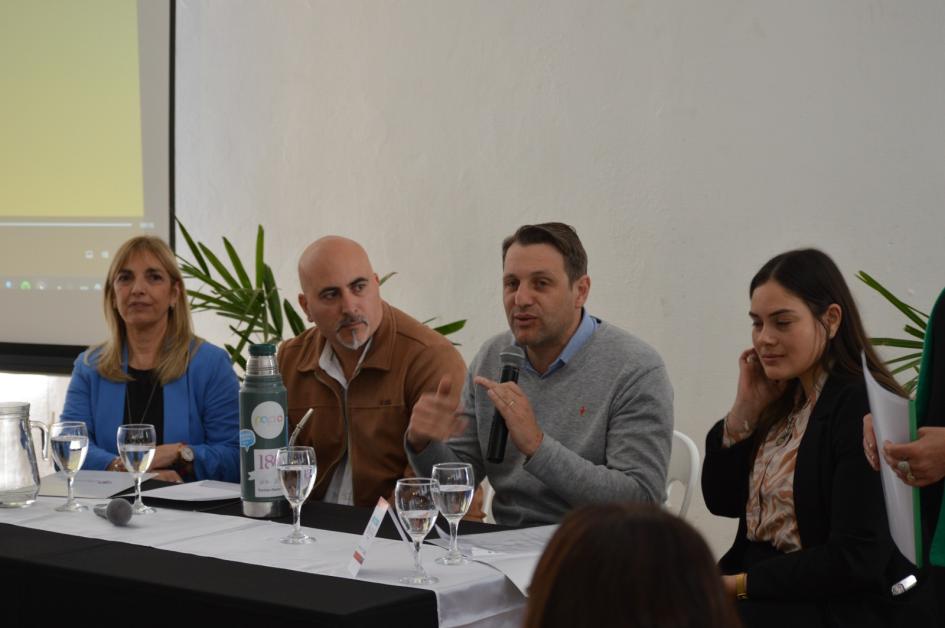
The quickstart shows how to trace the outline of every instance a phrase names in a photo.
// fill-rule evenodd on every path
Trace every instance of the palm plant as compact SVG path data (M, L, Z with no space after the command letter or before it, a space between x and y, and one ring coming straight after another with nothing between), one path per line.
M914 369L914 375L907 381L903 383L904 388L911 394L917 385L926 329L929 315L904 302L893 294L873 277L863 271L859 271L856 277L881 295L908 318L908 322L904 325L903 330L909 337L903 338L879 337L871 338L871 343L875 346L885 346L901 349L907 353L886 361L885 364L891 368L891 373L895 375Z
M222 240L230 268L206 244L194 240L178 218L177 223L187 244L194 262L178 255L184 277L195 279L203 284L200 288L187 290L193 312L212 311L232 322L227 326L237 339L236 344L224 344L232 360L245 372L246 362L245 350L253 343L278 343L286 337L288 331L293 337L305 331L305 323L293 304L280 296L271 267L264 261L264 227L258 225L254 259L254 278L250 278L245 265L231 242L224 236ZM445 336L461 330L467 322L463 319L432 328ZM382 284L396 273L391 272L379 279ZM427 325L436 318L423 321Z

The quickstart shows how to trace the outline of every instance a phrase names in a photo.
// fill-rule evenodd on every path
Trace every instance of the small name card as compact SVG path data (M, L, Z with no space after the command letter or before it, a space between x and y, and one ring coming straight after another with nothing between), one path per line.
M375 538L378 530L385 516L390 510L390 504L382 497L379 499L361 539L356 548L349 563L346 568L348 573L352 578L356 578L358 573L366 558L367 553Z

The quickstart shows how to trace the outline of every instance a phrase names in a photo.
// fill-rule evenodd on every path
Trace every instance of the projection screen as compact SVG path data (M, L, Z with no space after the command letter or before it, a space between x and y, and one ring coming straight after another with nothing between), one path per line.
M102 286L112 254L124 240L141 233L157 234L173 244L173 122L174 2L170 0L0 0L0 181L0 370L27 372L68 373L75 356L88 345L103 341Z

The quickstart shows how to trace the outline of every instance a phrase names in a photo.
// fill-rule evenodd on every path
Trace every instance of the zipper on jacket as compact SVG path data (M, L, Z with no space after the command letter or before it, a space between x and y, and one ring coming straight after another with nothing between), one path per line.
M348 467L351 472L351 504L355 505L354 472L352 451L350 447L351 435L349 415L348 389L361 371L360 366L358 366L352 375L347 386L341 386L340 382L336 382L342 389L341 403L342 407L342 416L345 430L344 433L344 441L340 457L333 462L337 470L337 465L340 461L347 453L348 459ZM317 371L313 371L315 378L321 383L329 386L330 389L335 390L332 386L324 381L319 375ZM344 489L343 484L339 496Z
M336 467L337 470L337 465L345 455L348 449L348 441L350 437L348 428L347 405L347 389L342 386L343 394L340 400L342 404L342 415L345 428L343 445L341 451L340 457L332 461L328 468ZM317 371L313 371L314 378L323 385L327 386L334 393L338 396L333 386L329 383L323 380L319 375ZM335 383L340 386L340 383L336 382ZM326 490L327 493L327 485Z

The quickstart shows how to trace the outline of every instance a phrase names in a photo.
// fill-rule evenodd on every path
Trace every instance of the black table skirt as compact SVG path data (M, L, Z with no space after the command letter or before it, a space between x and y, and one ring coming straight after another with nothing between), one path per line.
M215 626L262 626L261 622L292 620L292 626L437 627L436 597L432 591L299 572L190 555L123 543L111 542L0 524L0 616L4 627L50 625L67 621L87 620L94 626L141 625L185 626L209 620ZM362 533L373 509L312 502L304 505L302 523L306 526L356 534ZM239 501L200 504L198 510L239 516ZM503 527L464 521L461 525L462 534L499 530ZM378 536L399 539L393 525L385 519ZM193 509L191 504L146 500L152 506Z

